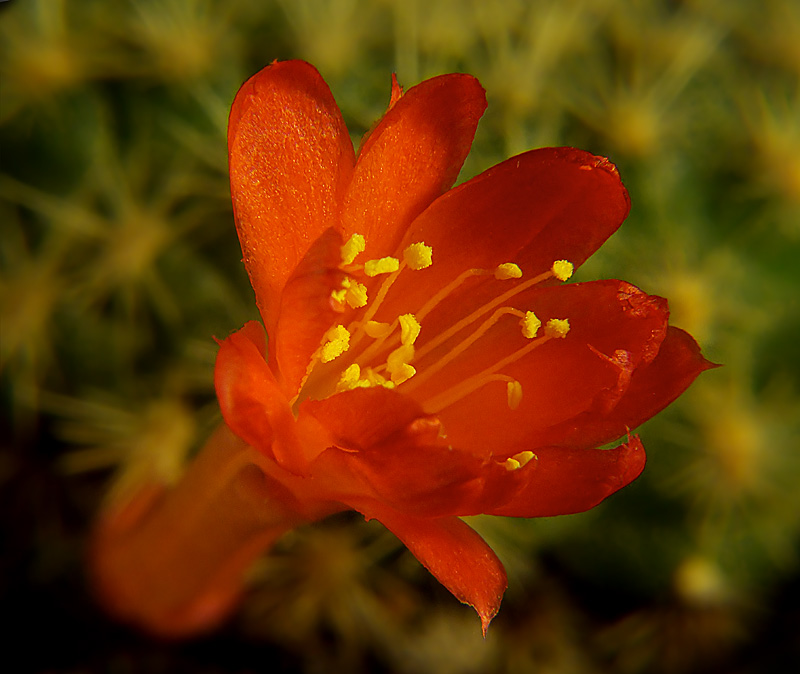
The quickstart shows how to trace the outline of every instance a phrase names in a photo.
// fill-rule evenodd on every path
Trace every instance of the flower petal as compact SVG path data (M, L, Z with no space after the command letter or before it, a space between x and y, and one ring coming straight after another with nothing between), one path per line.
M328 229L313 243L288 280L281 295L279 316L271 345L273 356L273 369L277 363L278 375L284 390L292 397L297 391L300 383L307 373L307 369L312 356L319 346L325 333L334 323L338 314L332 307L331 292L341 286L344 275L338 268L341 263L341 237L334 229Z
M541 437L545 444L565 444L575 447L590 447L604 444L622 436L665 408L684 392L700 373L716 366L703 357L695 340L683 330L670 326L656 358L650 363L636 370L624 395L619 402L608 414L600 415L590 412L548 429Z
M579 449L552 447L534 449L537 461L511 473L510 478L521 478L525 483L524 488L516 490L516 496L502 506L485 510L487 514L520 517L543 517L582 512L594 507L607 497L629 484L638 477L644 468L646 459L644 449L638 437L634 436L627 442L613 449Z
M421 241L433 247L434 263L430 268L398 280L393 296L402 300L405 306L421 306L429 296L431 287L441 287L469 268L493 269L499 264L512 261L518 263L527 278L547 270L555 260L568 259L577 268L616 230L627 216L630 206L629 198L615 167L606 160L572 148L545 148L524 153L503 162L444 194L416 219L410 228L404 244Z
M418 369L418 381L411 380L407 389L430 412L435 412L441 421L449 444L477 454L506 456L541 445L558 444L544 441L550 428L561 423L566 427L576 418L595 418L607 414L622 397L630 384L631 373L654 358L666 333L668 314L665 300L645 293L622 281L598 281L534 289L517 296L512 303L519 308L534 310L544 323L551 318L567 318L571 327L565 338L549 340L497 371L521 383L522 399L516 410L509 409L504 382L490 382L441 408L448 391L457 391L469 377L490 368L510 354L527 347L516 317L504 317L472 346L429 380L423 380L425 369L444 357L450 347L446 345L432 351L414 364ZM424 322L418 343L423 350L425 329L438 333L436 321Z
M301 474L305 472L308 460L320 451L319 444L325 442L325 438L311 438L311 432L306 432L307 447L300 444L296 433L297 427L288 402L265 359L265 339L263 327L257 322L251 320L242 329L220 342L215 369L215 385L223 417L231 430L239 437L292 473Z
M507 473L502 463L455 449L442 441L439 420L424 413L418 403L394 390L378 388L356 389L319 401L305 401L300 407L300 418L309 415L326 428L334 445L320 454L310 468L313 478L336 486L336 498L357 508L360 497L373 498L403 513L431 517L480 514L487 505L498 506L513 497L513 485L498 479Z
M412 220L453 184L470 149L478 122L486 107L485 92L476 79L469 75L451 74L429 79L410 89L397 99L362 144L353 178L345 200L342 222L345 239L351 232L366 235L368 257L380 257L392 254Z
M494 552L474 530L458 518L441 518L433 519L411 517L382 508L372 513L363 513L369 518L376 518L398 537L422 564L460 601L473 607L480 616L484 637L492 619L498 612L507 584L507 579L504 567Z
M262 401L283 398L265 361L266 343L263 326L255 321L249 321L241 329L220 342L215 367L215 386L222 414L229 428L240 438L268 456L272 456L272 444L273 434L267 410Z
M310 245L326 228L338 226L341 199L351 176L355 159L352 144L340 112L327 85L312 66L301 61L287 61L270 65L249 79L238 92L230 114L228 134L231 188L236 223L245 261L268 332L272 334L278 310L278 298L285 282Z
M427 437L432 429L434 438L438 433L438 427L426 426L419 423L427 417L419 404L414 400L395 391L378 386L371 388L358 388L336 394L322 400L306 400L300 406L300 415L311 415L329 431L332 442L351 451L360 451L395 441L401 435L410 442L412 435ZM417 422L416 430L410 426Z

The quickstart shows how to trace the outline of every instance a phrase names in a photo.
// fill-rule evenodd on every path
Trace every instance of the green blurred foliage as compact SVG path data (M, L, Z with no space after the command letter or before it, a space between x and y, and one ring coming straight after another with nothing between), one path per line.
M609 673L765 672L800 653L797 570L800 535L800 92L800 5L790 0L133 0L13 0L0 6L0 393L3 432L0 477L5 542L0 589L19 626L50 639L50 651L29 656L31 671L201 671ZM513 154L541 145L574 145L609 157L618 165L633 199L633 212L623 228L577 275L578 280L617 276L670 299L673 322L693 333L720 368L704 375L683 398L640 430L650 458L644 477L593 512L534 522L481 518L473 522L508 566L510 585L504 607L483 643L475 616L459 605L379 526L348 516L292 533L254 572L254 589L237 617L218 635L186 646L158 644L109 624L92 605L81 572L82 545L104 491L119 493L149 475L172 480L218 418L212 383L214 335L223 336L257 314L241 259L229 204L225 135L227 110L240 83L273 59L303 58L317 65L338 99L355 141L384 111L393 70L404 87L441 72L470 71L486 86L489 102L462 180Z

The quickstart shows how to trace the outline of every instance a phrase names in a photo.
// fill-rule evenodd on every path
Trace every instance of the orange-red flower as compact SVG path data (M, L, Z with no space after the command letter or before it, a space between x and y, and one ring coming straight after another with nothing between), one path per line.
M308 521L350 507L385 524L456 597L477 609L485 629L498 609L507 582L503 566L490 548L459 516L480 514L538 517L585 511L638 477L646 457L637 436L608 451L595 448L621 437L670 403L709 365L688 333L668 325L667 302L619 280L563 283L622 224L630 202L613 164L573 148L546 148L523 153L452 189L486 105L484 91L472 76L457 74L434 77L403 93L395 81L388 110L355 152L338 107L320 74L306 62L275 62L251 78L238 93L230 115L229 146L233 205L245 263L267 331L254 321L220 343L215 382L224 418L233 432L266 456L269 476L287 488L284 499Z

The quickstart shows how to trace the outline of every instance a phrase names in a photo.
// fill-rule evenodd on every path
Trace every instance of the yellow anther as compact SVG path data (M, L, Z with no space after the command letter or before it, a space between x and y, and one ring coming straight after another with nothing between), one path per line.
M375 321L368 321L364 326L364 331L369 337L377 339L385 336L391 331L391 324Z
M508 471L513 471L518 470L528 464L533 459L537 458L535 454L531 451L523 451L507 459L504 463L504 465Z
M376 259L367 261L364 265L364 271L366 275L372 277L381 274L391 273L397 271L399 268L399 259L392 257L383 257L385 258Z
M514 380L508 382L507 387L508 405L511 410L516 410L519 406L522 399L522 387L520 382Z
M421 242L411 244L403 252L404 260L409 268L413 270L419 270L431 266L432 262L432 247L428 246Z
M365 239L363 235L357 234L353 234L345 244L341 246L341 258L344 265L352 264L356 257L365 250Z
M335 302L339 304L343 304L345 300L347 293L347 288L342 288L340 289L331 291L331 299L335 301ZM343 307L341 310L343 311Z
M347 285L345 299L348 305L353 308L359 308L365 306L368 300L366 287L362 284L356 281L352 281Z
M395 385L399 385L411 378L416 374L416 369L412 366L406 363L399 365L399 367L391 372L391 380Z
M320 351L320 359L324 364L333 360L349 349L350 332L342 325L338 325L328 330L323 339L325 340Z
M360 367L357 363L353 363L343 372L336 387L336 391L343 391L350 390L357 387L359 385L359 381L361 374Z
M553 263L552 268L552 272L557 279L561 281L567 281L573 274L574 268L572 263L566 260L558 260Z
M517 454L512 457L520 463L520 467L524 467L527 463L528 464L531 460L539 458L531 451L524 451Z
M522 277L522 272L518 265L514 263L504 263L497 266L494 273L495 278L499 280L517 279Z
M568 333L570 329L569 321L566 319L550 319L547 323L545 329L546 336L553 338L564 338Z
M420 332L421 326L413 314L403 314L398 317L401 329L401 343L404 345L413 345Z
M390 373L392 382L396 384L400 384L412 377L417 371L409 364L414 356L414 346L404 344L399 347L390 353L387 359L387 371Z
M366 368L363 373L363 377L357 385L365 387L372 387L381 386L388 389L394 388L395 384L391 381L389 381L379 374L373 371L372 368Z
M522 328L522 333L525 338L530 339L535 338L541 325L541 320L531 311L527 311L524 318L521 320L520 324Z

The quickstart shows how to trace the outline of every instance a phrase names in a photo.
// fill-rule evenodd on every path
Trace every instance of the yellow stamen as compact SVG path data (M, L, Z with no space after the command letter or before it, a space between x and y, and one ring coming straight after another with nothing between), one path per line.
M344 304L347 293L347 288L342 288L340 289L331 291L331 299L338 305ZM333 307L338 311L344 311L343 307L337 307Z
M392 382L396 384L400 384L411 378L417 372L409 363L414 357L414 347L409 344L403 344L389 354L386 364L386 369L390 373Z
M531 311L527 311L522 321L521 320L522 333L525 338L530 339L535 338L541 325L541 320Z
M358 308L366 306L368 300L366 287L362 284L356 281L352 281L347 285L345 299L348 305L353 308Z
M550 319L547 323L545 329L545 335L552 338L564 338L570 330L570 327L568 319Z
M573 274L574 268L572 263L566 260L558 260L553 263L552 268L552 272L557 279L561 281L567 281Z
M522 272L518 265L514 263L504 263L499 265L495 270L494 275L496 279L501 280L516 279L522 277Z
M434 374L443 368L464 352L493 326L497 323L501 317L508 314L521 317L522 313L518 310L511 307L504 307L497 310L466 338L433 363L425 368L410 386L409 390L417 388ZM423 346L417 354L419 359L430 353L432 345L438 345L439 340L435 339Z
M338 383L335 390L340 391L350 390L358 386L358 384L361 374L360 367L357 363L353 363L343 372Z
M500 380L505 381L511 380L508 376L497 374L498 371L515 362L551 339L550 335L530 340L527 345L510 354L484 370L463 380L456 385L428 400L425 405L426 410L432 413L436 413L458 401L492 381ZM430 368L426 368L417 379L426 376ZM416 384L416 380L412 384Z
M523 451L507 459L504 463L504 465L508 471L513 471L518 470L528 464L531 460L539 458L531 451Z
M432 262L432 247L428 246L421 242L411 244L405 249L403 254L404 260L409 268L413 270L420 270L431 266Z
M323 363L327 363L333 360L349 349L350 332L341 324L332 328L326 333L324 338L325 342L321 348L320 353L320 359Z
M365 333L372 338L379 338L387 336L391 330L391 324L377 321L368 321L363 327Z
M372 368L366 368L363 372L364 378L359 381L359 386L372 387L381 386L388 389L392 389L395 387L395 383L387 380L378 373L374 372Z
M508 405L511 410L516 410L522 402L522 387L520 382L515 380L507 382L507 397Z
M413 314L405 314L398 317L401 329L401 343L404 345L409 345L414 344L421 330L421 326Z
M364 265L364 273L371 278L377 275L390 273L398 271L399 267L399 259L392 257L383 257L385 258L376 259L367 261Z
M357 234L353 234L345 244L341 246L341 254L342 264L347 265L352 264L356 257L365 250L365 239L363 235Z

